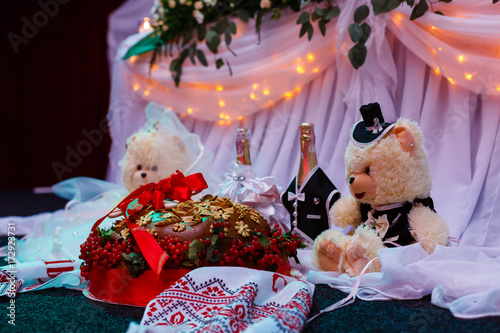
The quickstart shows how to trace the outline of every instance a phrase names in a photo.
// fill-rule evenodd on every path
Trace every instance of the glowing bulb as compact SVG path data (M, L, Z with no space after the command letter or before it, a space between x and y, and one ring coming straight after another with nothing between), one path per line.
M217 85L216 88L217 91L223 91L223 87L219 85Z
M463 62L464 60L464 56L463 55L459 55L457 59L458 59L459 62Z
M304 74L304 69L300 66L299 65L296 69L298 73L302 74L303 72Z
M258 87L258 84L254 83L252 87L255 91Z
M440 51L443 49L440 47L437 49Z
M148 17L144 17L138 29L139 33L141 33L147 31L151 29L151 25L149 21L150 19Z
M290 92L286 92L285 95L285 97L290 98L292 97L292 93Z
M431 29L434 30L437 28L434 26L432 26Z
M500 91L500 86L497 86L496 89L499 93Z
M256 98L255 94L254 93L250 93L249 97L251 98L249 99L255 100Z
M313 73L317 73L319 71L319 67L318 69L317 67L313 69Z
M149 90L145 90L144 93L145 96L149 96L150 95L150 91Z
M220 100L219 103L220 106L223 107L225 106L225 102L222 100Z
M134 91L138 91L139 89L139 84L134 84L133 89Z
M448 78L448 80L451 84L455 84L455 82L452 78Z
M229 115L225 115L224 119L229 120L231 119Z
M241 120L244 118L242 116L237 116L239 117L236 119Z
M312 54L308 54L307 57L307 58L309 61L313 61L314 60L314 56Z
M263 92L264 95L269 95L269 93L270 93L268 89L264 89Z
M224 113L220 113L219 116L221 119L224 119L225 117Z
M135 62L137 57L135 56L133 56L129 58L131 63L134 63Z
M193 109L192 108L188 108L187 111L188 114L192 114L193 113Z
M298 85L295 89L296 92L300 92L301 91L301 87L299 86Z
M434 71L435 73L435 74L439 75L440 74L440 70L438 66Z
M223 120L219 120L218 123L220 125L224 125L224 121Z
M466 72L465 76L467 80L471 80L472 79L472 75L471 74L467 74Z

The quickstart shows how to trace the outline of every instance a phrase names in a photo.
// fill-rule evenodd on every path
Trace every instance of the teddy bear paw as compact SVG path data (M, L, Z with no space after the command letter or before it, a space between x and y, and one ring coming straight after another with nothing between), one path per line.
M338 271L339 262L340 262L343 250L335 244L329 240L323 239L320 243L317 255L319 267L323 270L328 271Z
M352 241L347 248L345 258L348 265L346 271L352 276L359 275L364 268L368 263L369 259L363 246L355 241Z

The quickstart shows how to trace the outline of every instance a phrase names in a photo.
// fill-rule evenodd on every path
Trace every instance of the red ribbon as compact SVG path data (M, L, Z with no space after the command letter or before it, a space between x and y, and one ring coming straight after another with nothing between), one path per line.
M99 224L117 208L121 209L124 213L128 228L134 237L143 255L150 266L158 277L165 263L169 257L161 248L152 235L144 228L129 220L130 214L140 210L149 203L152 203L156 210L163 206L163 201L167 198L172 200L183 201L189 200L191 196L200 192L208 186L202 174L198 173L186 177L178 170L169 177L161 180L157 184L153 183L147 184L135 190L124 199L109 213L97 221L92 227L92 231L96 229Z

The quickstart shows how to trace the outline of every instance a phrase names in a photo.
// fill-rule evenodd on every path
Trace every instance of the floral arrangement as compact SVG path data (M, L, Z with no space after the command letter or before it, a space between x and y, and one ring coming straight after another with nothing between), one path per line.
M156 0L151 12L155 18L152 26L153 32L141 40L129 49L124 58L152 51L151 67L161 55L173 57L170 63L170 70L174 81L177 87L181 79L183 63L188 59L195 65L197 61L204 66L209 66L204 52L197 47L198 43L204 42L212 53L216 55L216 69L226 65L232 75L229 59L217 57L218 49L222 41L233 54L230 46L237 29L233 19L238 18L247 23L251 17L256 20L256 33L260 36L260 28L264 14L269 13L270 19L279 19L283 11L288 10L295 12L301 12L296 23L301 25L299 37L307 36L310 41L314 33L313 23L317 23L317 26L323 37L326 33L327 24L341 13L335 0L177 0ZM350 38L354 44L348 54L349 59L355 69L363 65L367 52L365 44L371 34L371 28L365 21L371 11L366 4L358 7L354 14L353 21L348 28ZM430 8L434 13L444 15L439 11L435 11L432 7L433 2L426 0L421 0L417 3L413 0L371 0L374 14L377 15L391 11L404 3L413 8L410 19L414 20L425 14ZM175 57L172 52L174 46L179 51ZM450 2L453 0L438 0L438 2ZM494 4L500 0L493 0Z

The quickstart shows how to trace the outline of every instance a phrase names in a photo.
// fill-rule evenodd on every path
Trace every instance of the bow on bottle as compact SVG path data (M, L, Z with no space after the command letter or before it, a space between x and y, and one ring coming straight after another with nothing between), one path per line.
M97 221L92 227L92 231L96 229L104 219L110 215L117 208L123 211L127 226L134 237L146 260L158 277L165 263L169 257L161 248L155 239L147 230L129 220L130 215L140 210L148 204L151 203L156 210L162 207L165 198L180 201L185 201L190 199L192 195L195 195L208 187L202 173L197 173L186 177L178 170L168 178L163 179L157 183L149 183L135 190L124 199L109 213Z

